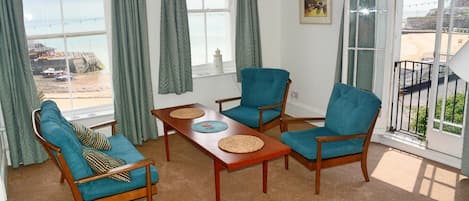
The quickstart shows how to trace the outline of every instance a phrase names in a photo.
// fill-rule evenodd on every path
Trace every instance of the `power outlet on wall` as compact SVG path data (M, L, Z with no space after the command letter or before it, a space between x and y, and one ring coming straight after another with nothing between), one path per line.
M298 99L298 92L296 91L292 91L291 93L291 97L295 99Z

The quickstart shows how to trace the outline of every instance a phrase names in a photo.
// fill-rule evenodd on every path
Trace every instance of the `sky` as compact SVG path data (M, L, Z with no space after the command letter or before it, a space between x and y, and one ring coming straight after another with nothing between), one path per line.
M404 0L403 3L403 17L425 16L429 10L433 9L438 7L438 0ZM444 0L445 2L445 6L449 5L449 4L451 0Z
M60 0L23 0L24 15L26 21L49 20L60 20L61 16L60 7ZM104 4L103 0L62 0L64 8L64 17L67 19L98 18L103 18Z

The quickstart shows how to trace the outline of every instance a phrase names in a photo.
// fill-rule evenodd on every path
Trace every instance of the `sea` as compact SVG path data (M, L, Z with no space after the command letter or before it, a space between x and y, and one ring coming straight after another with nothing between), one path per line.
M108 41L109 30L106 30L106 21L103 17L72 19L65 19L63 28L60 19L34 20L28 20L25 15L25 27L27 36L30 42L40 43L46 46L55 48L56 52L64 52L66 43L67 52L94 52L98 58L105 67L104 72L109 72L110 54L111 54ZM189 13L189 20L192 62L193 66L212 62L214 53L218 49L220 50L224 60L232 60L232 45L234 40L230 39L233 27L226 23L231 21L229 13L211 13L206 15L207 31L207 36L204 35L204 15L200 13ZM50 38L51 34L59 37L64 33L83 33L92 31L99 33L95 35L79 36L68 37L64 40L63 38Z
M63 89L66 91L57 91L68 85L64 82L59 83L49 79L36 78L38 90L46 92L46 98L55 100L62 110L73 110L83 107L87 107L105 104L112 104L112 91L109 84L111 79L110 54L109 42L110 30L106 30L106 24L111 22L104 17L102 3L98 0L82 0L78 1L62 0L64 4L64 15L63 26L60 14L59 0L23 0L24 6L24 15L26 35L29 43L40 43L47 47L54 48L56 53L63 52L93 52L104 66L103 70L88 75L74 75L70 87ZM189 13L189 19L192 65L196 66L213 62L213 55L218 48L226 61L232 59L232 46L234 39L230 35L234 26L230 26L232 21L228 12L219 12L205 15L200 13ZM70 99L69 90L73 90L73 98ZM64 39L64 32L69 36ZM150 19L147 23L154 23Z
M93 52L104 66L103 73L109 73L110 71L109 65L110 61L110 53L108 46L107 33L105 29L104 30L105 24L104 18L94 18L90 19L66 20L63 27L66 33L80 33L92 31L99 32L95 35L78 36L68 37L64 40L64 38L50 38L52 34L59 36L63 34L61 20L48 20L46 23L42 21L26 21L25 24L26 33L28 38L28 42L40 43L48 47L55 48L55 52ZM44 39L40 37L44 35Z

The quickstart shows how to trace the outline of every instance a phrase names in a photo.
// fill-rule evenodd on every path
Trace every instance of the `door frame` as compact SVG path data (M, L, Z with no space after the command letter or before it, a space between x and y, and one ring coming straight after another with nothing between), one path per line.
M444 110L447 109L443 106L445 105L447 91L443 92L444 94L440 114L440 118L438 121L440 125L438 129L434 129L433 125L435 121L436 105L438 96L437 91L439 82L437 81L431 83L430 91L429 110L426 133L427 143L427 148L453 156L458 158L462 158L462 151L464 131L464 119L463 122L461 135L458 135L443 131ZM440 60L442 42L449 42L447 41L442 41L443 17L445 6L444 0L438 0L438 4L435 39L434 56L432 75L432 80L438 80L439 77L438 73L440 69ZM446 66L445 71L444 88L446 88L448 81L448 74L449 70ZM452 7L454 5L455 0L451 0ZM466 108L465 106L463 117L465 118ZM448 38L452 34L450 30L448 33Z

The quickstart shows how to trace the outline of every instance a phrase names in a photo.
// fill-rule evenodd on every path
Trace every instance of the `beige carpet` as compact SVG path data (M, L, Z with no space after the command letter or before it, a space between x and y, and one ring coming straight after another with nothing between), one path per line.
M262 166L258 165L232 172L222 171L221 176L221 199L227 201L296 201L319 200L396 200L400 201L415 200L469 200L469 180L460 174L458 170L405 153L382 145L373 143L370 147L368 161L368 166L370 177L370 182L364 182L359 163L326 169L321 172L321 195L314 195L314 172L310 171L291 158L289 170L285 170L283 164L283 158L274 160L269 162L268 179L268 191L265 195L262 191ZM160 180L158 184L158 194L154 196L154 200L165 201L202 201L215 200L213 168L213 161L187 141L178 135L170 135L171 154L172 162L165 162L163 138L148 142L138 148L146 157L154 159L160 175ZM59 183L59 170L49 161L40 165L35 165L8 170L8 201L60 201L73 200L68 185ZM266 132L270 136L278 138L280 133L277 127ZM293 127L304 127L307 125L299 125Z

